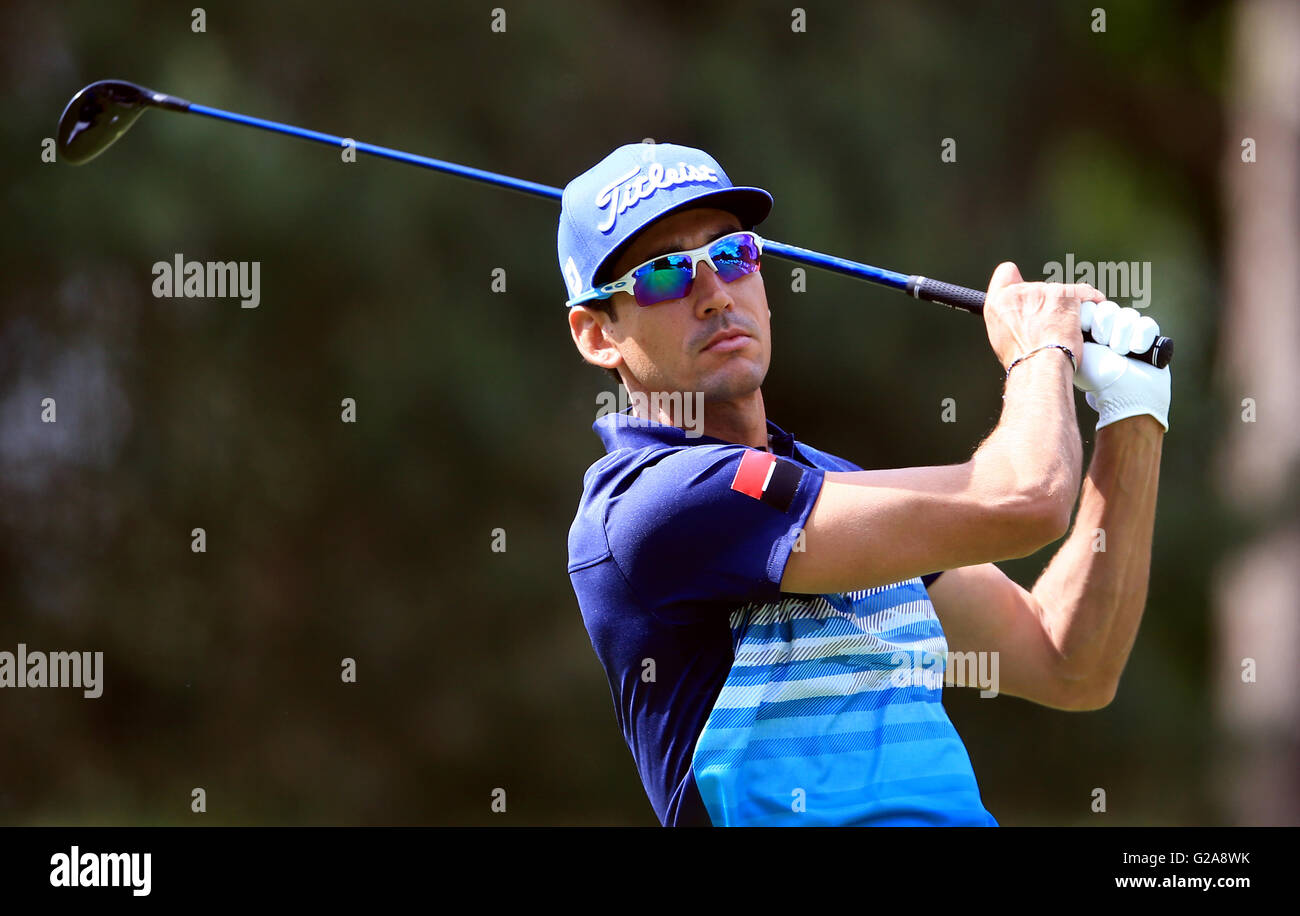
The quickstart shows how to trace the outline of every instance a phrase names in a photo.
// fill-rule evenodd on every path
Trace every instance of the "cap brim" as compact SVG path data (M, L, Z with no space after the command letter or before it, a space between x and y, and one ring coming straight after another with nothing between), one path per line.
M668 215L699 208L716 208L733 213L740 220L742 229L753 229L767 218L773 206L773 199L767 191L754 187L732 187L704 193L668 208L613 249L600 263L594 272L593 286L598 286L614 278L604 275L643 232Z

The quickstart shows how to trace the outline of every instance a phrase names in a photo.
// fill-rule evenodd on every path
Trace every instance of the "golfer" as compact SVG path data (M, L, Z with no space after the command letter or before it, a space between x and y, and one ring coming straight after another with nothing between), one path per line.
M869 471L801 441L768 418L761 389L773 348L761 263L762 238L753 231L769 213L773 198L760 188L734 187L716 160L700 150L667 144L621 146L565 188L558 232L559 264L568 289L571 337L584 359L618 377L633 406L600 416L593 426L607 452L588 469L569 541L569 573L593 647L607 674L618 720L655 813L664 825L997 825L983 803L967 750L940 702L952 658L973 659L998 682L963 683L1063 710L1096 710L1110 703L1135 640L1146 597L1160 456L1170 400L1170 374L1121 355L1148 349L1159 330L1154 320L1113 304L1091 285L1026 282L1011 262L997 266L983 313L990 345L1007 375L998 425L963 464ZM995 563L1033 553L1065 536L1064 543L1030 590L1007 578ZM1097 413L1095 453L1081 487L1082 452L1072 382ZM888 397L888 391L860 391L835 406L853 424L854 398ZM1110 346L1083 342L1086 329ZM888 342L866 339L864 355ZM703 405L689 425L686 404Z

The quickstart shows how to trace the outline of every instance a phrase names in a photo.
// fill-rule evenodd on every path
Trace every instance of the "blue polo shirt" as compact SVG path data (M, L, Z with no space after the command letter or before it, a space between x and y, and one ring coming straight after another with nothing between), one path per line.
M790 552L802 548L801 533L828 471L859 471L859 466L799 442L769 421L770 449L764 451L611 412L592 426L608 452L588 469L569 539L569 573L593 647L607 675L618 720L656 814L664 825L997 825L983 805L967 751L940 702L948 645L925 588L939 573L876 588L837 594L785 594L779 587Z

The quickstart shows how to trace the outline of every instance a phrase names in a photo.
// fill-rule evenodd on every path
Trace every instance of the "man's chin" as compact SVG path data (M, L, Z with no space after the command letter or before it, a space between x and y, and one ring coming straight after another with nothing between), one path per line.
M703 392L705 401L726 401L749 396L761 387L765 374L765 368L751 360L738 357L701 377L698 390Z

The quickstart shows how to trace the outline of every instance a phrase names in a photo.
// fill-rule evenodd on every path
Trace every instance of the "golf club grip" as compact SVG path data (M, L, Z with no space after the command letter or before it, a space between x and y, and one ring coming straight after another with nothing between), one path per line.
M904 289L914 297L964 310L981 315L986 295L976 290L920 276L911 276ZM1173 359L1173 340L1165 336L1158 336L1150 348L1141 353L1130 353L1127 357L1161 368L1167 367ZM1102 344L1089 331L1084 333L1085 340Z
M982 314L986 294L976 290L920 276L910 276L904 290L913 297L965 310L975 314Z

